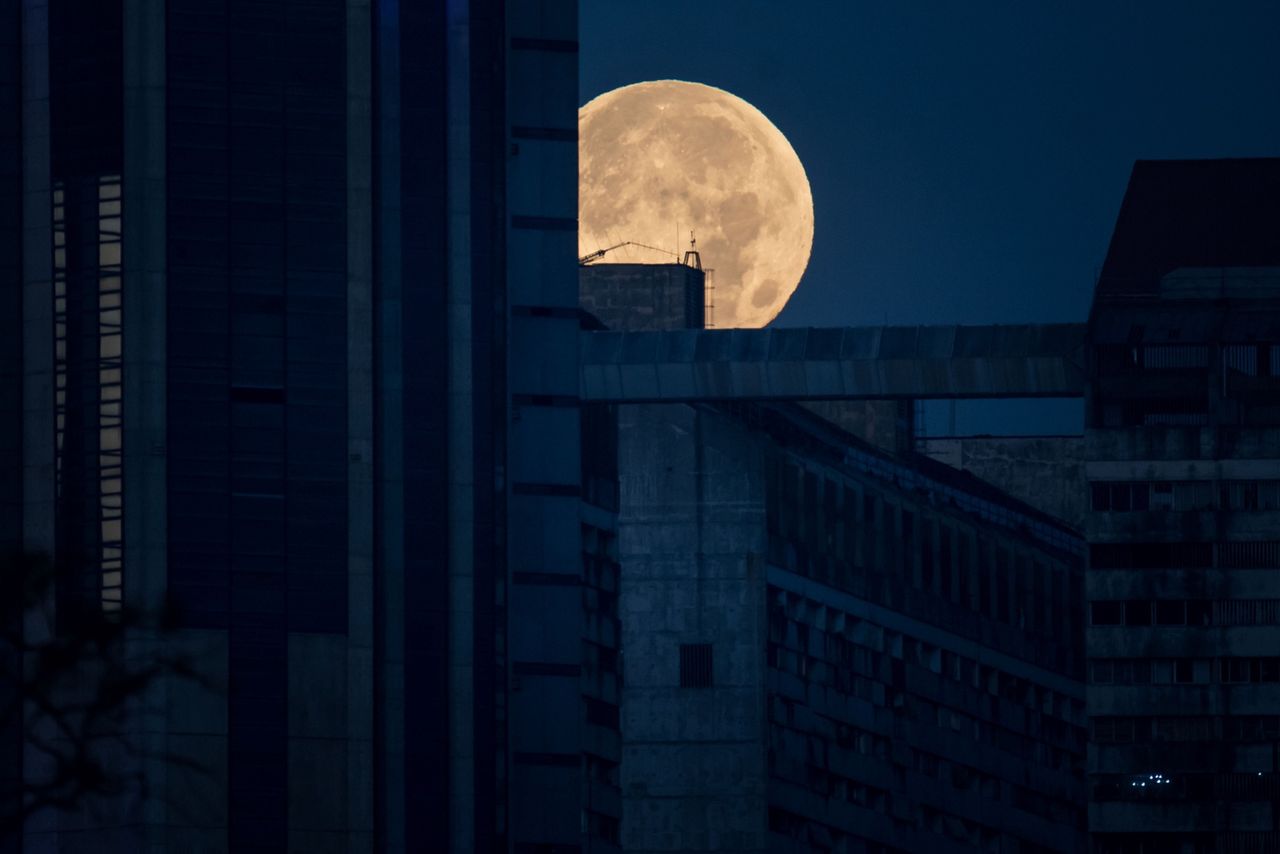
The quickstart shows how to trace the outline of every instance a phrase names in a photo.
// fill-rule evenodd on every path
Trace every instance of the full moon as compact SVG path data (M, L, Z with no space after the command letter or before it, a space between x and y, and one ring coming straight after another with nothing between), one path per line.
M604 260L671 264L673 253L683 253L693 232L704 268L713 270L710 281L715 327L763 327L778 315L799 283L809 260L815 222L810 187L801 161L783 134L757 108L724 90L692 82L666 80L631 84L596 97L579 110L579 256L626 242L656 247L668 254L630 245L613 251Z

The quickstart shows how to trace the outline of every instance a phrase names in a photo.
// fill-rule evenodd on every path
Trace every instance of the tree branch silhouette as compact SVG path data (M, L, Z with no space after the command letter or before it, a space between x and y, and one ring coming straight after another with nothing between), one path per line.
M21 554L0 558L0 732L20 739L25 761L21 779L0 779L0 839L20 832L29 818L49 810L94 812L100 805L119 810L121 796L137 796L140 802L156 795L148 790L147 764L157 761L207 777L212 772L186 757L145 746L140 720L153 713L151 693L163 682L179 690L201 687L219 692L225 690L200 674L187 656L169 652L167 642L174 630L172 615L165 610L149 612L127 606L86 619L67 620L54 631L51 616L57 577L51 562L42 556ZM184 805L172 804L180 813Z

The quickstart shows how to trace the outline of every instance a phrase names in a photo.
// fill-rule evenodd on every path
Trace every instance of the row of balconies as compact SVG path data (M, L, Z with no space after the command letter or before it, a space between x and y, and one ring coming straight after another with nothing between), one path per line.
M1090 684L1088 692L1088 708L1090 717L1170 714L1184 716L1251 715L1280 715L1280 684L1218 683L1214 684L1173 684L1109 685Z
M1096 512L1086 515L1085 530L1086 538L1093 543L1126 542L1137 540L1180 540L1189 542L1280 539L1280 512L1271 511L1199 510L1183 511Z
M1280 572L1275 569L1105 569L1086 572L1085 587L1087 600L1169 599L1244 600L1280 600Z
M1280 626L1228 626L1224 627L1152 626L1091 626L1086 631L1086 654L1088 658L1159 658L1200 657L1204 658L1273 656L1280 652Z
M1084 459L1088 461L1128 461L1197 460L1208 461L1224 459L1280 459L1280 429L1273 427L1140 426L1123 428L1090 428L1085 431Z

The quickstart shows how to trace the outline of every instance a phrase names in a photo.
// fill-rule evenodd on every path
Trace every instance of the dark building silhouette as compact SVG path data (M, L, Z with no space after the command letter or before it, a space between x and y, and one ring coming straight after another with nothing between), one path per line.
M1280 454L1280 160L1141 162L1135 166L1099 282L1090 318L1085 462L1090 491L1088 591L1090 829L1098 852L1234 852L1278 850L1276 805L1280 800L1276 749L1280 739L1280 472L1275 461Z
M23 403L22 360L22 215L24 202L21 134L21 25L18 2L0 4L0 557L18 553L22 544L22 414ZM9 714L0 721L0 792L20 791L23 742L21 719ZM7 643L0 643L0 673L21 673L21 655ZM15 685L0 686L0 708L12 708ZM0 840L0 852L7 854L20 851L17 835ZM13 588L0 584L0 597L14 597ZM17 628L0 621L0 631L11 632Z
M194 0L0 3L0 515L0 545L51 554L62 571L51 625L27 625L29 642L132 607L172 610L173 633L136 639L140 654L182 653L213 686L159 685L148 713L130 718L125 735L148 750L125 760L150 786L92 815L79 807L35 815L24 828L26 850L362 851L607 850L617 837L616 609L607 602L617 585L609 516L586 505L617 500L608 488L583 496L577 391L576 182L576 3ZM4 774L34 782L50 769L8 730L0 734Z

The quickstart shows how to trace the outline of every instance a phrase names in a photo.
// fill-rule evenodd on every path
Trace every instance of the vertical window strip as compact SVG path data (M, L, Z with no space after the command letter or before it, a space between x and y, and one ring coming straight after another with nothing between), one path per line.
M98 369L98 440L99 460L100 590L102 611L108 613L119 611L123 603L123 360L122 219L121 179L119 175L100 176L98 187Z
M54 325L55 425L55 497L61 500L64 490L63 480L66 420L67 370L67 333L67 236L66 232L65 189L61 181L54 183L52 212Z

